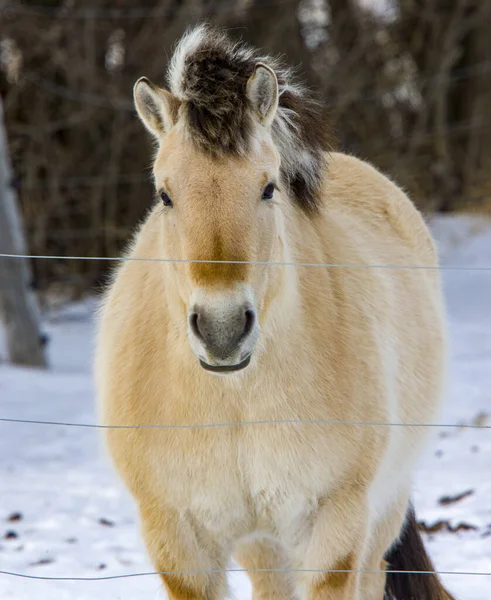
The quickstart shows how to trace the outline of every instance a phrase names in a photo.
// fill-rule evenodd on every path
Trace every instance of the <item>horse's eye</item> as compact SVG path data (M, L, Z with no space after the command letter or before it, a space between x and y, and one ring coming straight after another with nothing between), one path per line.
M166 192L162 191L161 190L160 195L161 199L164 206L168 207L172 207L173 205L173 203L170 197Z
M275 184L269 183L264 189L262 195L262 199L265 200L271 200L273 197L275 188Z

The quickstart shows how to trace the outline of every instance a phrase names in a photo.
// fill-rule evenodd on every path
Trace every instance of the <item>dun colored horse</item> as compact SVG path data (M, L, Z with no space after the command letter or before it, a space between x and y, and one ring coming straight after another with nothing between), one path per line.
M101 308L96 364L101 423L127 427L107 430L107 443L118 472L137 501L147 550L172 600L219 600L227 595L226 569L232 557L250 574L254 599L365 600L447 600L451 598L434 574L406 574L399 571L433 571L433 567L423 547L410 501L411 479L430 429L417 425L434 423L439 410L445 366L445 320L435 247L422 217L402 190L366 162L330 150L329 134L319 105L282 64L228 38L226 34L205 24L188 31L175 50L168 72L168 90L141 78L133 88L138 115L155 139L157 148L153 169L157 199L127 252L127 260L116 271Z

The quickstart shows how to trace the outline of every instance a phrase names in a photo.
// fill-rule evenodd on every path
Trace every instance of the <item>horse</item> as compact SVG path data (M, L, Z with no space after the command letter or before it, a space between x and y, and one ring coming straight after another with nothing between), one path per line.
M142 538L171 600L220 600L228 595L227 574L233 559L250 577L254 599L365 600L452 600L434 571L421 539L411 501L412 476L428 439L428 424L434 424L442 404L446 358L446 316L435 245L422 215L401 188L367 162L336 150L322 105L315 94L298 83L291 68L210 24L202 23L187 30L174 49L163 88L142 76L133 87L136 112L155 143L153 169L156 197L106 286L98 315L95 370L100 422L106 427L104 439L115 469L137 506Z

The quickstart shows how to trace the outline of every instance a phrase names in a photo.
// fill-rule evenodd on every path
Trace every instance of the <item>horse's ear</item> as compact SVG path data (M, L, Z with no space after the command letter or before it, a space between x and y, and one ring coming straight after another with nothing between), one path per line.
M247 96L260 122L266 126L270 125L275 115L278 105L278 82L274 71L269 67L262 63L257 63L254 72L249 79L247 83Z
M136 83L133 90L135 107L141 120L150 133L158 138L168 132L175 123L177 119L177 115L180 103L179 100L166 90L155 86L151 81L142 76Z

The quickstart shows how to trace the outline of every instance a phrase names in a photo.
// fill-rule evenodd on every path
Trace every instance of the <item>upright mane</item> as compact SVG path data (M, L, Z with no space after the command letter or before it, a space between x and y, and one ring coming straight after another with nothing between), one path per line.
M318 209L320 201L320 187L326 164L326 153L330 148L330 134L320 104L307 89L293 81L293 71L274 57L262 56L254 49L242 43L233 42L220 30L205 23L188 31L179 42L169 66L168 81L171 93L182 102L184 117L192 139L204 151L216 157L231 154L239 155L248 151L251 146L254 130L252 116L246 93L247 82L258 62L262 62L275 71L279 87L279 106L271 126L273 139L281 155L281 171L283 182L295 202L308 213L313 213Z

